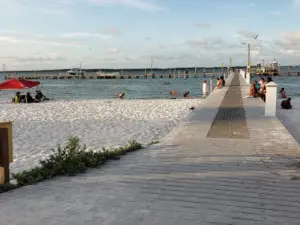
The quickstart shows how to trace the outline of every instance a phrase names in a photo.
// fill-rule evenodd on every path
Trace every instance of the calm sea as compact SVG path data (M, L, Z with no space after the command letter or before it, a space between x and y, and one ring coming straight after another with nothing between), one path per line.
M175 90L180 93L179 97L182 97L184 92L189 91L192 97L199 97L202 92L202 82L204 78L195 78L192 71L190 71L190 78L185 80L182 78L178 79L168 78L150 78L146 79L142 77L138 79L114 79L110 80L98 79L87 79L83 80L79 79L53 80L40 80L41 84L41 89L46 96L50 98L54 98L56 100L66 100L79 99L83 100L88 99L109 99L118 97L119 93L123 92L126 94L126 98L133 99L146 99L150 98L163 99L170 98L169 92ZM300 91L299 87L300 83L300 77L274 77L274 79L279 86L285 88L289 96L300 96ZM0 91L0 97L1 101L10 100L14 95L16 91ZM3 81L3 74L0 73L0 80ZM219 76L221 71L216 71L216 76ZM214 85L216 82L216 77L214 80ZM255 77L251 79L260 79ZM30 91L34 93L35 89Z

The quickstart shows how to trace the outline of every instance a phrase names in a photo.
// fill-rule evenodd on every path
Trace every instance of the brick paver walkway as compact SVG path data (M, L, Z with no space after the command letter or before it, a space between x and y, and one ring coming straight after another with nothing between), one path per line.
M84 225L219 225L300 225L300 181L290 179L295 170L290 166L299 154L298 144L276 118L268 118L263 116L263 104L261 100L240 98L244 106L249 134L249 139L207 138L207 134L216 115L223 96L228 91L227 87L213 93L206 101L202 108L194 111L189 123L175 130L162 140L160 144L125 156L122 160L112 162L97 170L93 170L79 176L67 178L63 177L20 189L13 192L0 195L0 225L20 224L25 225ZM242 96L246 95L249 87L245 85L244 78L239 79Z

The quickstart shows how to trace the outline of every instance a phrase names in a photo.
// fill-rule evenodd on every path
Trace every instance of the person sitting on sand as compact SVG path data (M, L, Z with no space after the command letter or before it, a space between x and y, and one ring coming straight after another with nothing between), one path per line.
M37 102L45 101L46 100L51 100L47 98L40 90L36 90L36 94L35 99Z
M287 98L286 92L285 92L284 88L282 88L279 93L281 99L282 98L284 99Z
M190 97L189 92L185 92L183 96L185 97L183 98L190 99Z
M256 89L257 81L255 81L257 80L253 81L252 85L250 86L249 95L250 96L255 98L259 96L258 90Z
M16 92L16 94L14 98L14 102L16 103L20 103L20 92Z
M33 96L32 98L31 94L28 92L27 91L26 98L27 103L33 103L34 101Z
M125 96L125 93L120 93L119 98L123 100Z
M179 93L176 91L171 91L170 94L173 95L177 95Z
M287 99L282 101L281 104L281 108L284 109L291 109L292 107L291 102L291 98L289 98Z

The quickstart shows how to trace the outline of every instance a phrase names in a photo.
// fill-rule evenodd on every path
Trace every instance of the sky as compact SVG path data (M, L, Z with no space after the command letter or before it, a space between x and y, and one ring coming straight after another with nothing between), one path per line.
M265 63L270 62L275 58L282 65L300 65L300 0L161 0L0 0L0 64L5 64L6 70L33 70L71 68L77 67L81 64L83 68L133 68L150 67L152 59L154 68L187 67L207 67L224 65L228 67L230 57L234 66L247 64L247 43L251 45L251 63L255 64L264 59ZM258 39L253 38L259 33Z

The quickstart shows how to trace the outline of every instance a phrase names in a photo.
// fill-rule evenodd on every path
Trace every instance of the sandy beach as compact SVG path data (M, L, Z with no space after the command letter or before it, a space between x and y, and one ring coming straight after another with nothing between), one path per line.
M0 121L5 121L14 120L13 129L14 161L11 165L11 173L20 172L38 165L39 160L45 158L51 153L51 149L67 140L69 136L78 136L87 147L94 149L110 148L124 145L131 140L135 140L143 144L147 144L154 140L160 139L169 132L174 126L179 124L188 116L191 111L189 108L201 104L201 100L192 99L192 100L98 100L72 101L61 101L38 104L4 104L0 105Z

